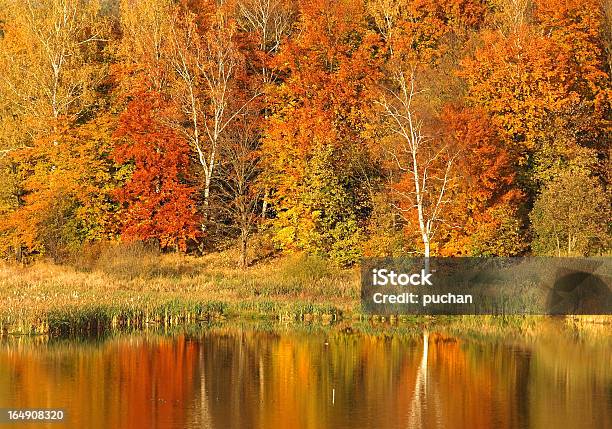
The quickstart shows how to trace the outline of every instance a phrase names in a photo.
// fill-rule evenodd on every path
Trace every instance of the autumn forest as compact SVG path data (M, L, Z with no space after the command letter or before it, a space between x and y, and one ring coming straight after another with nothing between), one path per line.
M239 249L239 264L244 266L265 255L296 252L322 256L339 266L350 266L365 256L603 255L611 251L612 1L605 0L0 0L0 256L9 259L64 258L96 242L150 242L163 251L199 254L231 248Z

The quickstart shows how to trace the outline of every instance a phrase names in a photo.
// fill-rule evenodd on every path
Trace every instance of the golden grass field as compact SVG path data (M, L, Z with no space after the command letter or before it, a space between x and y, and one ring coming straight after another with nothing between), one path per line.
M230 251L198 257L175 254L157 254L138 247L122 247L60 265L45 261L38 261L26 266L4 263L0 264L0 320L6 332L8 326L20 332L46 330L45 320L57 316L67 320L99 316L103 313L118 322L136 318L141 323L167 317L190 319L215 313L227 316L238 313L243 317L260 316L288 317L333 316L357 311L359 304L359 282L357 270L342 270L332 267L322 260L298 255L267 260L247 269L236 268L237 255Z
M27 265L0 263L0 334L79 333L117 328L178 325L216 318L258 319L263 318L292 321L368 320L361 312L358 269L343 270L332 266L324 260L299 254L268 259L246 269L237 268L237 254L232 250L198 257L179 254L160 254L139 246L115 246L89 250L61 265L42 260ZM526 334L538 329L545 317L514 317L474 316L452 317L408 317L400 317L400 322L417 323L440 323L475 333L494 334L501 329L519 329ZM596 332L609 330L612 318L604 316L591 317L566 317L563 322L578 332Z

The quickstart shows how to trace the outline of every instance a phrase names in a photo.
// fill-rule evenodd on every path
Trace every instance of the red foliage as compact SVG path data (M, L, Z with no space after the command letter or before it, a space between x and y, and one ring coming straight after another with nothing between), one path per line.
M123 206L123 221L122 236L127 239L158 239L162 248L173 247L185 251L189 239L196 240L199 235L199 216L195 199L196 189L190 185L189 162L190 149L187 142L174 130L160 120L161 100L159 94L152 92L143 92L136 95L119 118L119 127L113 135L118 142L114 149L114 160L120 163L133 163L133 172L122 188L116 190L116 196Z
M474 251L475 241L486 241L486 246L495 254L506 254L508 245L501 237L496 237L496 232L514 217L523 199L523 193L518 189L514 168L517 156L507 149L499 134L484 111L476 108L467 108L447 107L442 114L444 139L462 155L457 158L456 173L459 179L458 185L454 190L449 216L451 227L447 232L448 236L442 254L446 255L469 254Z

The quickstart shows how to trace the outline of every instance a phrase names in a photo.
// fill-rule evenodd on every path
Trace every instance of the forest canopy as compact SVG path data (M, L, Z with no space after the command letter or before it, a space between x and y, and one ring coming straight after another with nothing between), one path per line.
M146 241L164 250L199 254L237 246L243 267L255 259L279 252L308 252L348 267L364 256L424 255L431 256L591 255L610 254L612 228L611 201L612 0L91 0L0 0L0 256L21 259L47 256L59 260L89 244L102 241Z

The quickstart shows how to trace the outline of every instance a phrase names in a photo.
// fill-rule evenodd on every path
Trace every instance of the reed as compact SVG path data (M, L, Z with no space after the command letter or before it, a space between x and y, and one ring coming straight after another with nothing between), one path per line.
M268 260L246 269L236 267L237 254L229 251L198 257L175 254L164 254L140 244L130 245L100 245L87 249L63 265L42 261L26 266L0 263L0 334L49 334L54 336L99 334L110 331L156 330L220 320L271 320L322 324L348 323L387 327L406 326L424 328L443 325L447 329L476 336L515 334L530 335L551 318L511 316L500 317L488 316L432 317L424 316L370 316L362 313L359 298L359 273L357 269L341 270L318 258L296 255ZM569 317L561 320L580 335L594 335L600 331L609 331L612 317Z
M142 329L152 326L166 327L220 318L275 318L283 320L326 319L337 320L347 313L358 311L358 273L354 270L340 270L321 260L299 255L271 260L246 269L235 267L235 256L230 252L211 254L200 258L176 254L162 254L140 245L90 249L62 266L46 261L40 261L28 266L0 264L0 332L28 334L48 333L62 335L83 332L99 332L110 329Z

